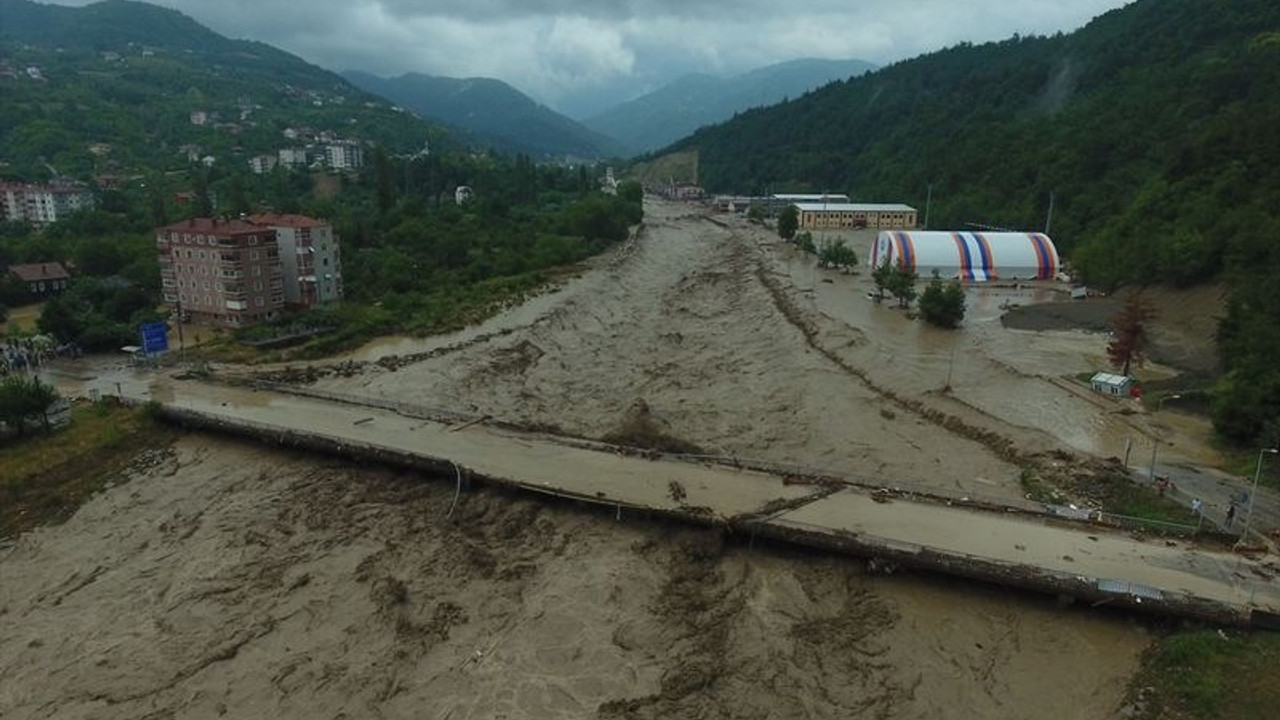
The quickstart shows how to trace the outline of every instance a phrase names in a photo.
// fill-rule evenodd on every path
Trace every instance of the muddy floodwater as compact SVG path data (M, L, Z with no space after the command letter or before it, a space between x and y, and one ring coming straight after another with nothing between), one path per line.
M0 718L264 717L301 718L1114 718L1149 635L1124 614L1056 607L1052 599L936 577L869 574L860 560L722 539L717 533L612 516L490 491L466 493L453 512L453 483L196 435L134 469L131 480L94 498L65 525L37 530L0 551ZM1007 330L998 321L1004 307L1053 298L1049 288L973 290L966 325L957 333L933 329L869 298L869 277L821 269L761 228L684 205L650 202L642 231L555 289L472 329L432 339L384 338L350 356L352 371L325 373L314 388L455 410L459 414L591 438L626 432L639 413L667 434L710 454L789 463L851 477L996 498L1022 497L1018 467L988 439L998 434L1028 453L1063 448L1111 456L1152 430L1144 416L1096 399L1064 379L1097 366L1103 350L1095 334ZM61 374L64 388L143 380L123 369L104 381ZM940 412L972 431L959 433L935 422Z

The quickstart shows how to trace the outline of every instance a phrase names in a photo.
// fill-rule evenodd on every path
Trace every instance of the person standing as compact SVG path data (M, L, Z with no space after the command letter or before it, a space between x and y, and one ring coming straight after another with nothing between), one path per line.
M1192 500L1191 507L1192 512L1196 515L1201 515L1203 508L1203 501L1197 497Z
M1229 508L1226 514L1225 523L1225 527L1230 528L1235 517L1236 513L1236 506L1234 502L1229 505Z

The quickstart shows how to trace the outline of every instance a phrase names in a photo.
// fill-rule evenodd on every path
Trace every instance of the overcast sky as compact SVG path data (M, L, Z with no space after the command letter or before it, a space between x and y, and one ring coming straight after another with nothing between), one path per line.
M625 100L687 71L734 73L797 57L857 58L885 64L958 43L1005 39L1015 33L1042 34L1073 30L1104 11L1127 4L1127 0L675 0L287 0L156 0L156 4L177 8L223 35L266 41L331 70L358 69L386 76L411 71L460 77L481 76L501 78L551 106L578 116L611 95ZM62 4L85 5L87 0L56 0Z

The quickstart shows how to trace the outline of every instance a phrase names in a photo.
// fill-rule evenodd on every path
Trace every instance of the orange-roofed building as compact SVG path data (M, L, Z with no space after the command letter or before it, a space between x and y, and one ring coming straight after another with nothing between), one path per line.
M196 321L228 327L243 327L276 318L284 305L281 263L274 229L243 221L197 218L159 228L155 231L164 300L177 310Z

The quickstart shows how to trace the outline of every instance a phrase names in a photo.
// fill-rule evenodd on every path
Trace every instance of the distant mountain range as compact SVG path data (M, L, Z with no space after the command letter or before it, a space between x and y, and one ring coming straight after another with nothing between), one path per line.
M78 8L16 0L0 1L0 176L34 180L49 171L82 176L95 172L159 171L186 167L191 156L212 157L221 166L245 169L255 154L272 154L294 142L283 136L285 128L304 128L309 134L375 142L397 153L418 150L429 140L435 145L447 141L444 130L361 90L337 75L269 45L225 38L176 11L129 0L110 0Z
M571 156L590 160L620 155L623 148L613 139L597 133L541 104L502 81L488 78L459 79L412 73L393 78L383 78L359 71L345 71L343 76L358 87L392 101L416 113L470 133L474 140L509 152L522 152L538 158Z
M764 67L731 77L696 74L687 75L655 91L584 120L582 124L598 133L616 138L632 155L662 148L690 134L699 128L728 120L741 111L775 104L836 81L860 75L875 69L873 64L860 60L833 60L801 59Z

